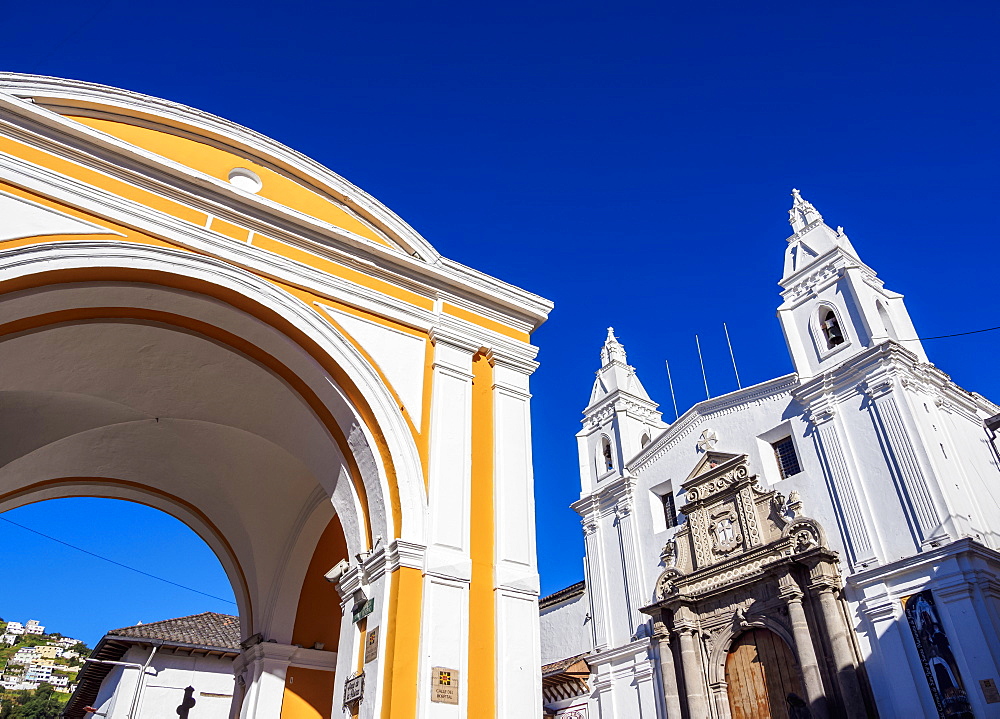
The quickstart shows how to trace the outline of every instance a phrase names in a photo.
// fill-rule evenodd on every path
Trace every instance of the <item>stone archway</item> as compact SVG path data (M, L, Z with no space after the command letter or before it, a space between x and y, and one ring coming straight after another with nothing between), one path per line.
M802 701L804 695L799 668L788 645L775 633L763 628L756 628L742 634L730 645L725 664L725 676L732 719L787 719L796 715L790 712L790 707Z

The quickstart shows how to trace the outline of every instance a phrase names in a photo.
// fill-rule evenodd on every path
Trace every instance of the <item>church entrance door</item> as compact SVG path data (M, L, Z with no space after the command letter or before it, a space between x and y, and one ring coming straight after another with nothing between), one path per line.
M733 644L726 659L725 674L732 719L795 719L803 715L795 709L806 707L801 699L804 695L796 663L789 647L779 636L765 629L754 629L740 636Z

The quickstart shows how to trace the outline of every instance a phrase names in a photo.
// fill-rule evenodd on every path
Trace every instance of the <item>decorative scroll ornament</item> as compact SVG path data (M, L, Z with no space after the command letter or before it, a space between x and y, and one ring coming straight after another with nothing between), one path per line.
M681 572L675 568L669 568L660 574L656 582L654 591L656 600L661 601L677 592L676 581L683 576Z
M692 502L709 497L725 489L730 485L745 479L748 475L748 471L746 465L740 465L732 470L714 479L704 483L697 487L692 487L687 490L687 501Z
M788 525L782 533L793 540L792 551L797 554L821 545L822 543L822 537L818 525L811 519L800 517Z

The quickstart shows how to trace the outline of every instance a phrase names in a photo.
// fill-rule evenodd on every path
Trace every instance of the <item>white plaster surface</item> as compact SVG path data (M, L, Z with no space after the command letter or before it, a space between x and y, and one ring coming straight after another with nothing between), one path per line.
M104 234L117 235L117 232L83 220L34 202L0 191L0 241L47 235L59 235Z
M426 340L324 305L324 309L356 339L377 364L401 399L417 430L421 430L422 421Z

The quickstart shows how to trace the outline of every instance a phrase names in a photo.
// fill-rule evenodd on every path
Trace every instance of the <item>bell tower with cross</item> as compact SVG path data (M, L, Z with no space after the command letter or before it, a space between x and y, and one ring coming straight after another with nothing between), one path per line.
M842 227L830 228L813 204L803 198L798 189L792 189L793 204L788 218L793 232L787 239L783 274L780 284L784 301L777 311L795 369L801 379L806 380L877 344L893 340L914 354L924 363L927 359L900 294L886 289L874 270L862 261Z
M638 453L653 436L665 428L657 404L651 400L639 379L634 368L628 365L625 349L615 336L613 328L608 328L608 333L601 351L601 367L596 376L588 406L584 411L583 428L577 435L580 457L581 479L584 491L589 491L608 478L622 476L626 462Z

